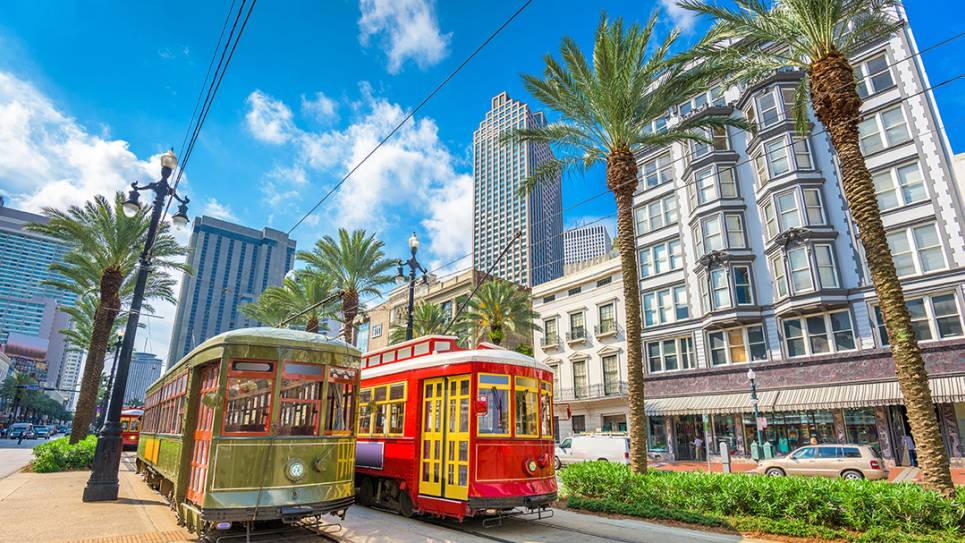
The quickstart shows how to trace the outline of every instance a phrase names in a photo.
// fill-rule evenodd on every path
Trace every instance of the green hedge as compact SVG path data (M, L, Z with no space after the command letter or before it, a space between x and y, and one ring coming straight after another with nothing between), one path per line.
M954 534L957 538L965 535L961 530L965 511L965 492L961 492L955 501L947 500L937 493L926 491L917 485L807 477L763 477L758 475L652 471L645 475L631 473L626 466L601 462L589 462L570 466L560 472L564 495L581 499L591 499L635 505L646 504L650 508L717 517L751 517L833 529L867 533L871 541L888 541L885 532L895 531L907 534ZM641 514L653 518L665 517Z
M93 434L73 445L69 445L69 437L63 437L34 447L33 451L34 459L31 465L32 471L42 473L84 469L89 468L93 461L97 438Z

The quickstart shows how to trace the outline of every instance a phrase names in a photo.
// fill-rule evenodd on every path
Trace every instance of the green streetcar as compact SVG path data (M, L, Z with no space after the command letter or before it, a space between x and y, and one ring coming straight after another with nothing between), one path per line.
M173 504L183 525L203 536L241 524L249 533L260 521L293 523L330 513L343 517L354 500L355 414L359 376L359 351L342 341L307 332L269 328L247 328L223 333L202 343L170 369L148 389L137 455L137 470Z

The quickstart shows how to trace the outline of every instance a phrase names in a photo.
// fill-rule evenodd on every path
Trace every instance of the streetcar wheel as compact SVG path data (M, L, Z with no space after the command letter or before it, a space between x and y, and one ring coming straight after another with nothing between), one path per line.
M409 518L413 516L414 512L414 507L411 499L409 496L408 492L401 492L399 499L399 511L402 516Z
M361 483L358 494L358 500L361 505L369 507L373 504L374 498L374 487L371 478L364 478Z

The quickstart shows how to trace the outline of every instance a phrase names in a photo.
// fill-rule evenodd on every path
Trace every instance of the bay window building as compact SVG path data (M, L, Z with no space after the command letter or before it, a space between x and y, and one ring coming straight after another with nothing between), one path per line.
M745 88L714 88L683 101L650 129L658 131L695 116L721 114L745 118L756 124L756 130L714 129L704 142L639 149L639 183L634 201L639 269L639 283L641 303L650 454L657 458L679 460L707 457L693 450L697 437L715 454L722 442L736 455L747 455L756 432L746 372L753 365L768 440L781 455L808 441L872 444L890 465L908 463L902 439L910 432L881 315L856 226L849 214L833 149L821 125L811 113L812 129L807 135L796 132L791 104L802 73L786 69ZM906 25L894 35L869 44L852 59L863 104L859 132L887 237L924 355L949 457L957 464L965 463L965 235L964 180L955 180L949 146L911 31ZM595 383L603 383L602 361L590 355L604 346L590 339L586 346L561 345L547 357L558 359L563 390L577 386L570 359L587 350L585 388L592 397ZM559 399L587 431L602 427L599 410L581 410L584 403L567 403L565 393ZM543 305L535 309L572 328L571 307Z

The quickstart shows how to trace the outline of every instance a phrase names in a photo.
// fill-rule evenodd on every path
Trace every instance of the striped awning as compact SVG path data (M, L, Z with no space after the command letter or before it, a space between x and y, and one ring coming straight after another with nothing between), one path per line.
M733 393L727 394L649 399L645 401L645 409L648 416L671 415L687 415L710 414L737 413L750 412L753 408L749 393ZM778 396L777 391L764 391L759 394L759 406L762 411L772 410L773 405Z
M897 381L842 385L797 389L781 390L773 407L773 411L790 411L822 409L850 408L895 405L903 404L903 398ZM935 403L951 403L965 401L965 376L932 378L929 383Z

